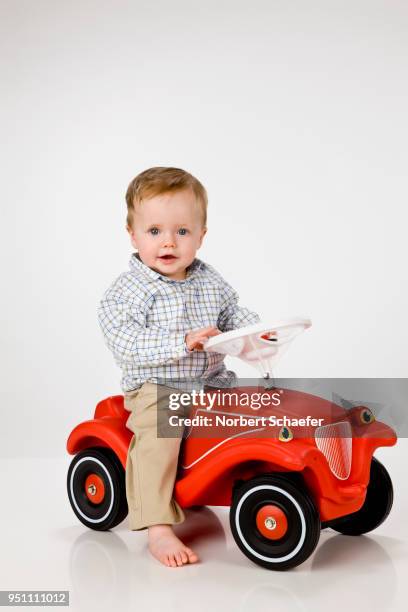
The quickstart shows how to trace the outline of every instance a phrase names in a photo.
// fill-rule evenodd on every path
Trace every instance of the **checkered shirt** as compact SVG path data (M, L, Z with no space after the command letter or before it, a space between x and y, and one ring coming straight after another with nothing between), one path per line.
M212 266L197 258L188 266L185 280L171 279L155 271L144 264L137 253L133 253L130 259L130 270L121 274L104 294L98 309L98 319L105 341L122 373L121 386L124 392L139 388L144 382L162 383L180 389L195 388L186 384L188 380L201 379L206 386L221 387L233 385L236 380L235 373L226 369L223 354L188 350L184 336L191 330L214 325L224 332L259 322L259 315L238 304L238 294Z

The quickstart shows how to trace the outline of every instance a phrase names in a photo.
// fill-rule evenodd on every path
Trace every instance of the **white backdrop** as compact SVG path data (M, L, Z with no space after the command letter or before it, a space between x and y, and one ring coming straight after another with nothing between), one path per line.
M2 166L2 313L1 456L63 456L70 428L91 417L97 400L120 391L120 373L102 339L95 313L102 292L127 266L132 250L125 229L125 191L132 177L154 164L185 167L202 181L209 193L209 231L198 256L215 266L240 293L242 304L257 310L264 319L302 314L312 317L313 327L297 339L275 372L276 376L355 377L404 377L408 375L407 341L406 156L407 131L408 5L401 0L317 0L191 1L1 0ZM242 375L252 376L250 367L231 359L227 363Z

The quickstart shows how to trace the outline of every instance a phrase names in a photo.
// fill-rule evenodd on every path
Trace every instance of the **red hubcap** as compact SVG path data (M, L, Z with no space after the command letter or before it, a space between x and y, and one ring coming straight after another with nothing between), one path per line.
M105 487L104 483L102 479L99 475L95 474L89 474L85 482L85 492L88 498L92 503L97 504L103 501L105 494Z
M288 524L286 516L282 509L277 506L270 504L264 506L257 512L256 519L256 524L259 531L263 536L269 539L276 540L282 538L286 533L288 528Z

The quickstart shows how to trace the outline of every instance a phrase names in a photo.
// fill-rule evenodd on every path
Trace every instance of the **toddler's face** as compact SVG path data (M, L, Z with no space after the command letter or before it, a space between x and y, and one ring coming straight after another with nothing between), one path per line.
M200 207L193 192L189 189L173 193L166 193L144 200L139 204L135 204L133 228L128 228L132 244L138 250L140 258L144 264L156 271L172 279L181 280L186 277L186 269L192 262L206 232L202 224Z

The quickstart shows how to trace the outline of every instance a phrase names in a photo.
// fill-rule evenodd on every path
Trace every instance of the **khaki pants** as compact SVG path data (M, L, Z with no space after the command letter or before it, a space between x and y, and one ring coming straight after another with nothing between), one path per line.
M185 514L173 497L173 492L177 471L179 451L184 428L179 428L172 433L178 437L157 437L157 423L159 411L166 411L161 415L167 418L168 412L168 394L176 391L167 387L150 383L144 383L139 389L126 393L124 403L126 410L131 412L126 425L134 433L128 450L126 470L126 490L129 512L129 524L131 530L141 530L156 524L177 524L185 521Z

